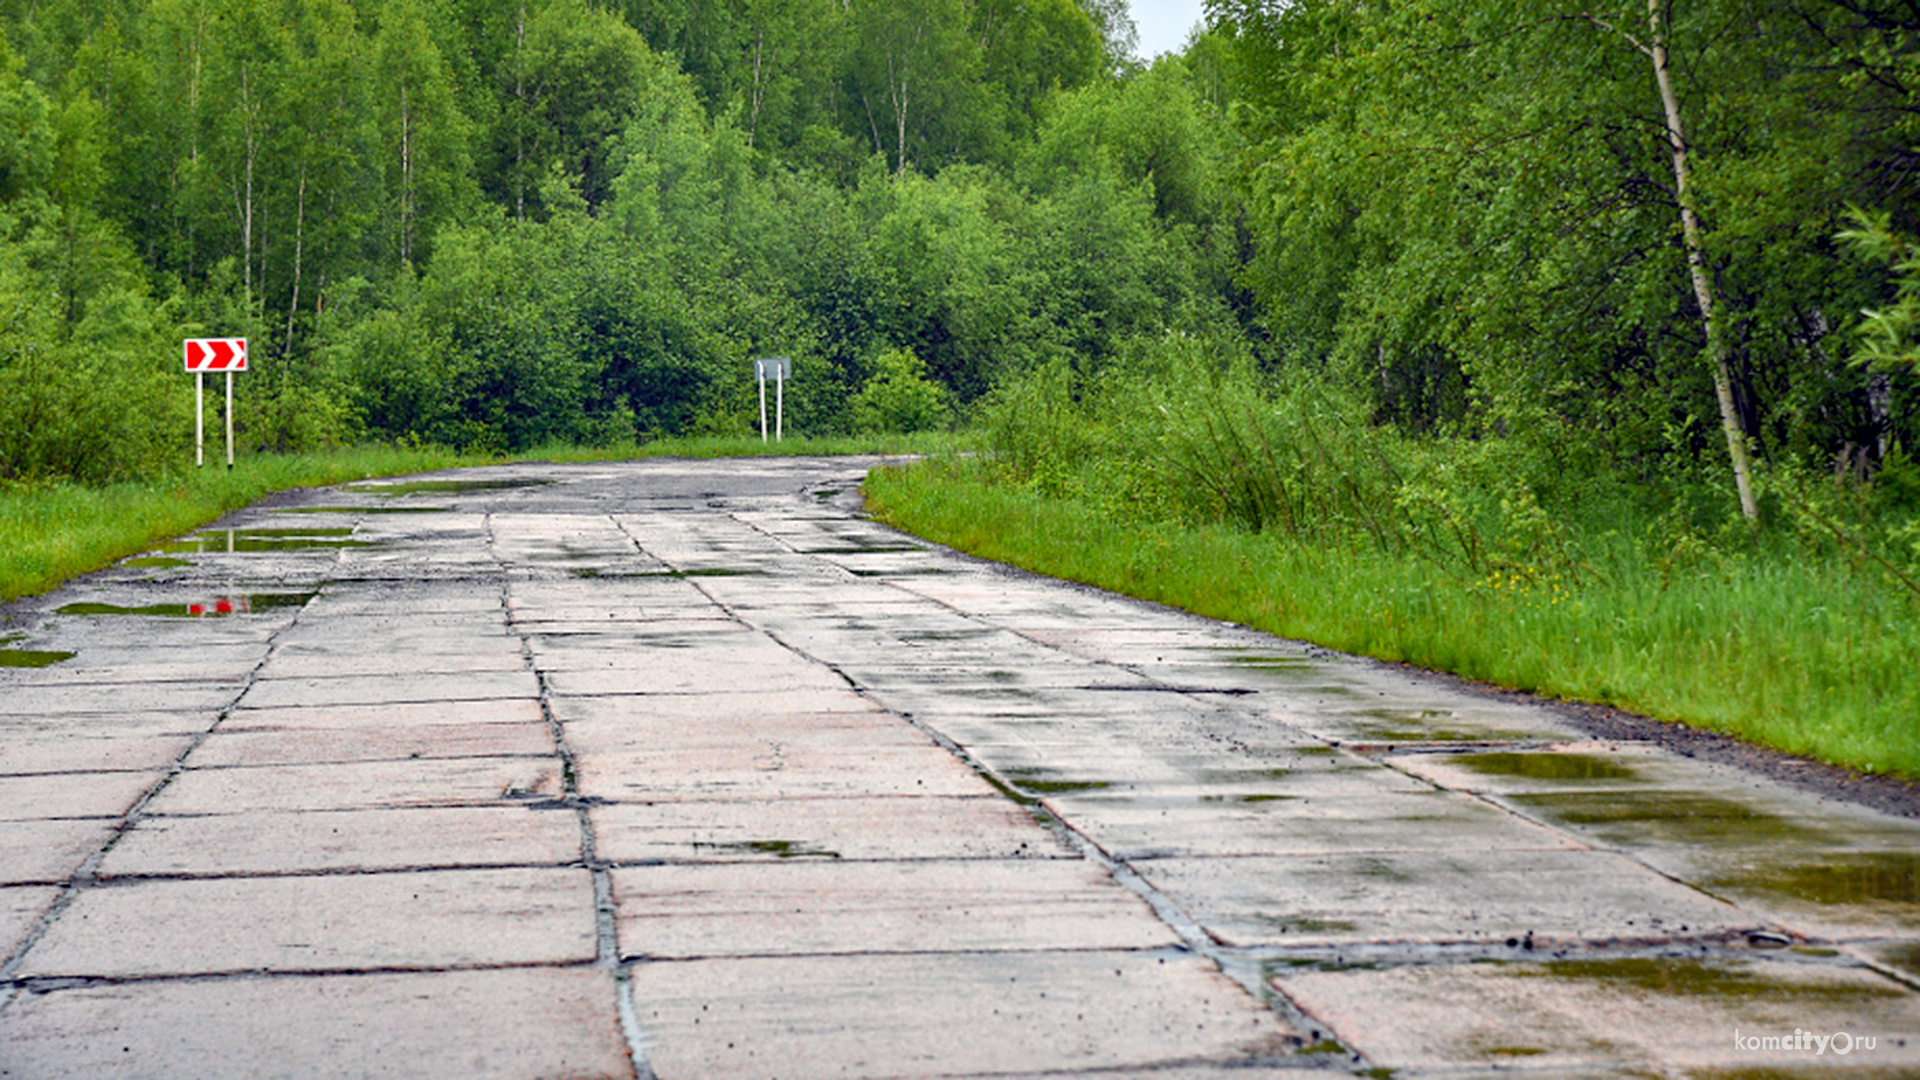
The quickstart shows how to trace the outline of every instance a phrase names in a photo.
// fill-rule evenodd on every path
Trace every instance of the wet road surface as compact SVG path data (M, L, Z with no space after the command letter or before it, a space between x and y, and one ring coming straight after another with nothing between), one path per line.
M1225 1080L1313 1071L1372 1076L1774 1075L1781 1068L1920 1075L1920 825L1637 743L1593 743L1545 710L958 556L862 520L856 486L871 461L847 459L509 466L299 493L7 611L0 663L0 1077L722 1077L1082 1075Z

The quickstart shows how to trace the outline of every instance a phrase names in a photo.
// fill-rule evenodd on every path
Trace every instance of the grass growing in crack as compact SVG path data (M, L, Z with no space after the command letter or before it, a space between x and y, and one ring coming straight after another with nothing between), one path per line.
M1342 650L1572 699L1607 703L1854 767L1920 776L1920 680L1913 677L1913 658L1920 655L1920 626L1912 599L1894 590L1865 591L1851 567L1829 560L1759 554L1684 577L1620 550L1577 583L1551 589L1495 588L1398 551L1306 535L1128 515L1071 494L1051 496L1029 484L1007 483L981 461L936 461L912 468L877 470L867 481L869 506L882 521L971 553Z
M230 470L215 466L152 480L97 486L58 484L0 484L0 602L42 592L73 576L95 570L202 526L273 492L462 466L492 465L518 461L579 462L626 460L664 456L706 458L769 455L904 454L951 450L961 446L961 437L941 432L908 436L886 435L813 439L799 438L764 444L757 438L692 438L610 447L547 446L509 458L462 455L443 450L372 447L309 455L246 455Z

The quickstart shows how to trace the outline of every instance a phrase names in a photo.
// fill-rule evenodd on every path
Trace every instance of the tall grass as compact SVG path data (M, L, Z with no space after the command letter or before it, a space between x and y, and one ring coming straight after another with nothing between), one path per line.
M1911 589L1913 515L1866 506L1870 494L1825 477L1771 475L1772 526L1759 536L1708 511L1716 491L1651 490L1520 440L1444 438L1416 441L1369 425L1336 397L1304 386L1275 392L1248 373L1208 363L1133 379L1079 381L1057 369L1008 390L990 419L990 455L878 472L868 480L869 503L884 520L967 551L1340 649L1572 699L1606 703L1856 767L1920 775L1920 594Z
M34 594L203 525L272 492L465 465L498 464L509 460L586 461L671 456L706 458L774 454L893 454L951 450L962 444L957 436L939 433L815 439L791 438L779 443L763 443L757 438L690 438L611 447L548 446L511 459L457 454L447 450L370 447L312 455L244 455L233 470L212 467L149 481L99 485L16 485L0 488L0 601Z

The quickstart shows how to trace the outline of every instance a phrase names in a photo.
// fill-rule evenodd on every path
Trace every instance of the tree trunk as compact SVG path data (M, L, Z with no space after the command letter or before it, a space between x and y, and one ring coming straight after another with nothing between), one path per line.
M1892 427L1892 379L1884 370L1870 374L1867 388L1870 421L1875 433L1875 446L1878 459L1884 460L1891 449Z
M243 267L243 281L245 305L250 315L253 286L253 230L254 218L253 193L257 146L254 122L254 109L250 94L247 65L243 62L241 69L242 111L245 142L244 186L242 213Z
M400 101L401 206L400 211L400 253L402 262L410 264L415 200L412 137L412 120L404 80L399 89Z
M526 6L523 2L517 8L515 54L515 102L518 112L515 118L515 214L518 221L525 221L525 135L527 123L524 81L525 55Z
M1668 143L1671 152L1683 237L1693 289L1701 314L1712 364L1715 389L1742 512L1750 522L1758 519L1758 508L1752 488L1750 460L1747 441L1735 399L1723 321L1716 309L1715 296L1708 270L1689 184L1690 172L1679 104L1671 83L1661 0L1649 0L1650 46L1646 51L1651 59L1665 115Z
M298 309L304 249L304 198L307 185L306 165L302 163L297 198L295 249L292 270L292 287L286 329L285 346L283 356L291 358L296 313ZM287 365L282 363L283 379Z
M765 32L764 27L756 26L753 53L753 77L750 98L749 128L747 142L749 149L753 148L756 140L758 120L764 99L763 54Z

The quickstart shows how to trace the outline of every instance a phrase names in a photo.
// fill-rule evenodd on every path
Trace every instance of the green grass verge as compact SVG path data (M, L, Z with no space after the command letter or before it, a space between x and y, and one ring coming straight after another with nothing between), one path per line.
M706 458L757 455L831 455L944 451L961 446L964 437L942 433L907 436L796 438L764 445L758 438L708 438L665 440L610 448L544 447L510 457L481 457L442 450L371 447L309 455L242 455L233 470L212 466L175 477L94 487L63 485L17 485L0 488L0 601L35 594L199 527L272 492L452 467L536 460L573 462L671 456Z
M934 465L874 471L866 486L870 509L883 521L960 550L1329 647L1575 700L1605 703L1864 770L1920 776L1920 683L1912 666L1920 651L1920 624L1911 596L1872 584L1871 576L1847 565L1806 565L1789 559L1759 560L1682 575L1630 563L1606 567L1605 578L1573 586L1496 580L1464 581L1424 564L1363 549L1324 549L1225 527L1123 522L1084 504L983 482L975 470Z

